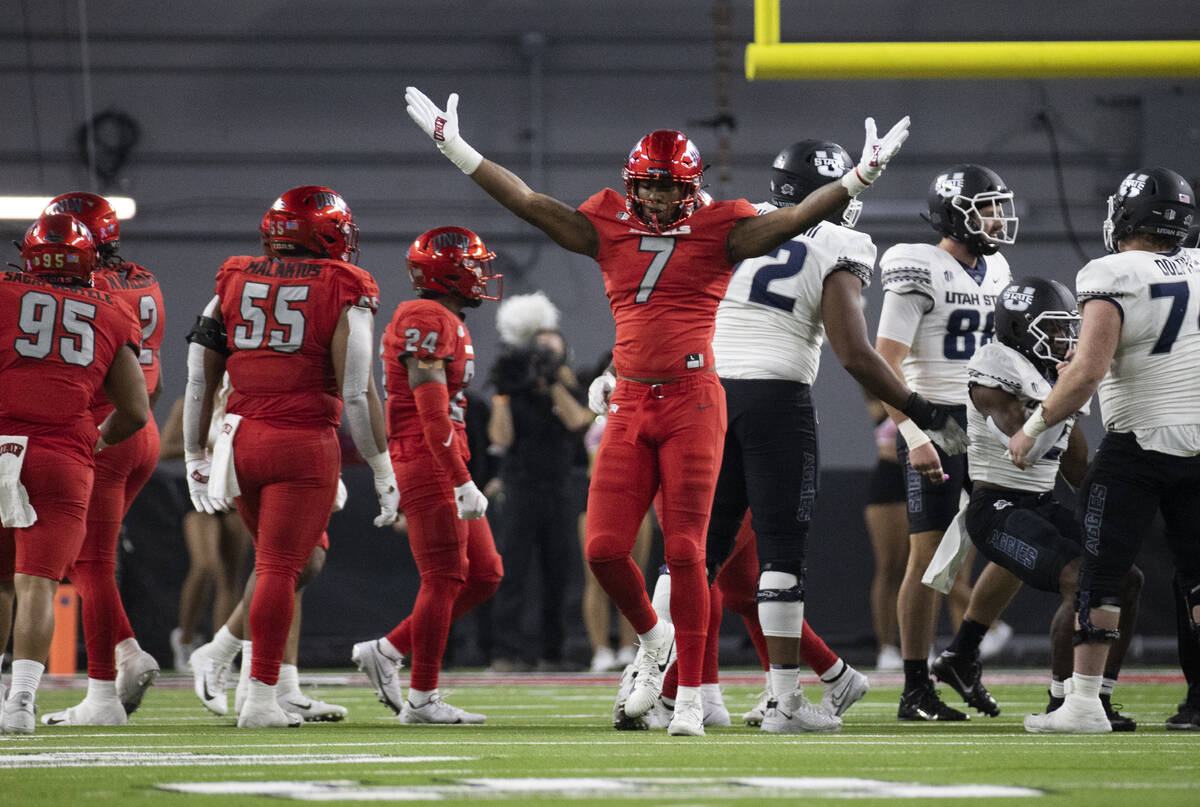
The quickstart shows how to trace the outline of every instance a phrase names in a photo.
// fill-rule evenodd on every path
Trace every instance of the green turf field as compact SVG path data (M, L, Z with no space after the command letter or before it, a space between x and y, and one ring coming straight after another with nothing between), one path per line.
M965 724L899 724L895 718L900 679L876 676L871 693L847 713L842 733L834 735L769 736L740 725L739 714L754 703L756 676L744 671L725 687L735 726L709 730L706 738L671 738L664 732L614 732L608 722L616 676L562 676L491 679L482 675L446 675L442 691L453 703L489 715L484 727L401 726L376 700L361 676L348 676L349 685L331 685L332 677L306 691L350 708L347 722L281 730L236 730L233 719L210 716L190 692L190 679L164 677L126 728L39 728L33 737L0 737L0 805L248 804L275 805L289 801L354 802L483 800L521 804L824 804L851 798L862 804L901 798L912 804L1013 804L1031 798L1039 805L1150 807L1200 804L1200 733L1166 731L1163 724L1184 693L1183 683L1122 683L1116 698L1139 723L1136 733L1099 736L1033 736L1022 731L1021 716L1045 708L1041 678L991 686L1004 712L995 720L977 716ZM63 708L80 700L83 689L47 689L38 694L41 713ZM948 704L962 705L943 687Z

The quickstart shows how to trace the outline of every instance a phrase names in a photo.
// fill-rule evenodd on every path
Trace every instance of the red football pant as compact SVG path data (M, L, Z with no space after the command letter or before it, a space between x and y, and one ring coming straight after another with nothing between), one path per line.
M20 477L37 516L35 523L28 528L0 528L0 580L11 581L16 573L40 577L57 581L62 579L84 543L88 502L93 482L93 466L75 453L50 449L38 444L36 437L30 437Z
M664 555L672 577L671 610L676 633L680 686L700 686L709 610L704 548L708 523L722 453L726 422L725 396L716 373L709 372L657 387L618 379L590 483L586 527L585 554L598 582L638 633L648 632L657 622L642 574L630 557L640 522L660 488L663 505L658 514L664 535Z
M96 456L95 477L88 508L86 539L67 576L79 591L82 602L82 618L87 654L88 678L100 680L116 680L115 645L134 635L121 600L115 577L117 547L121 524L135 497L149 479L158 461L159 431L152 417L145 426L125 441L105 449Z
M437 690L441 666L451 623L494 594L504 573L487 520L483 519L465 521L458 518L451 483L420 437L394 440L389 445L402 503L408 522L409 544L420 575L420 585L412 613L388 634L387 639L401 653L411 653L412 670L409 687L420 691Z
M257 580L249 611L249 627L253 647L251 677L265 684L275 685L293 613L295 587L300 572L326 529L336 494L341 457L335 429L331 427L315 429L280 428L263 421L243 419L234 438L234 458L241 495L236 501L238 510L254 538L256 550L255 569Z

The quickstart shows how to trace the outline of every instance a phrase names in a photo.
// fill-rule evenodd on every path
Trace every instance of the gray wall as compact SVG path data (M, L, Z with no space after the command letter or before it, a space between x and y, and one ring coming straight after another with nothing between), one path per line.
M752 3L527 1L166 3L132 0L119 4L92 1L85 6L92 109L122 109L138 121L142 137L115 182L97 190L136 196L140 213L123 228L126 255L158 272L167 298L166 392L157 412L160 422L183 386L184 333L210 293L214 272L224 256L258 251L257 224L267 205L287 187L315 182L337 188L349 201L363 230L362 261L380 280L386 311L411 294L402 266L405 247L421 230L447 222L470 226L502 255L508 294L544 289L559 305L579 363L590 362L611 344L613 332L598 272L590 261L564 252L493 203L436 152L403 112L403 87L413 83L438 100L458 90L463 132L480 151L520 173L536 187L575 205L601 186L616 185L626 150L650 128L687 130L709 162L710 190L719 197L763 198L767 165L780 146L803 137L832 137L858 153L865 114L885 125L906 113L913 117L913 136L881 184L868 193L862 224L881 247L933 235L918 217L930 178L948 163L970 160L996 168L1019 194L1020 243L1007 252L1015 271L1071 280L1084 255L1098 256L1103 200L1126 172L1142 164L1166 164L1190 176L1200 175L1197 80L915 81L745 82L741 47L752 38ZM73 140L86 109L78 2L2 0L0 38L0 193L51 194L91 185ZM783 2L783 40L1082 39L1197 38L1194 0L1164 0L1134 12L1130 3L1014 1L1000 4L854 1L837 3ZM874 453L860 392L827 354L817 392L826 466L865 466ZM495 350L490 308L469 317L485 372ZM733 10L727 40L716 42L712 11L726 5ZM1056 135L1066 197L1059 199L1047 119ZM734 116L736 130L717 130L708 123L722 111ZM880 292L868 292L868 317L875 322ZM1075 227L1077 250L1065 225L1063 202ZM16 237L24 227L8 225L0 236Z

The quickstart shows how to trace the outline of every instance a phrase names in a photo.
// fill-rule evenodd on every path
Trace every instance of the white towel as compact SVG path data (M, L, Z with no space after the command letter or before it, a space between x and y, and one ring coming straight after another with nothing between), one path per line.
M341 476L339 475L335 502L333 508L333 512L338 512L343 509L348 498L348 490Z
M958 572L965 561L971 544L965 521L968 502L964 502L946 531L922 578L924 584L944 594L949 593Z
M208 492L211 498L228 503L241 494L237 479L233 449L234 436L242 418L241 416L227 413L224 417L222 426L213 446Z
M27 449L28 438L24 436L9 436L0 436L0 525L6 528L24 528L32 526L36 522L37 514L31 504L26 490L21 482L21 472Z

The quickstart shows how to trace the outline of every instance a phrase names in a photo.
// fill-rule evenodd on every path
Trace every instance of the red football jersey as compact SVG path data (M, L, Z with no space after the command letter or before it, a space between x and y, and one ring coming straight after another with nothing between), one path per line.
M163 338L165 320L163 298L157 279L151 272L136 264L125 262L119 268L98 270L93 274L95 288L106 290L126 302L139 318L141 325L141 349L139 355L139 362L145 376L148 396L153 393L160 380L160 350ZM94 402L94 417L99 424L113 408L101 390Z
M465 390L474 375L474 349L466 325L458 316L436 301L425 299L416 299L399 304L384 333L381 346L387 395L387 418L389 438L422 435L422 427L412 390L409 386L408 372L400 358L409 355L422 359L440 359L446 361L445 371L450 402L450 416L457 432L465 432Z
M727 257L727 236L736 221L757 215L753 206L745 199L715 202L703 206L676 227L659 234L646 227L642 221L628 212L625 197L610 188L593 195L579 209L593 224L599 236L598 259L616 326L613 362L619 375L641 378L679 377L696 370L707 371L713 367L712 342L716 309L725 292L734 267Z
M60 450L75 452L91 464L97 433L90 406L119 350L128 345L139 351L141 327L130 307L110 293L101 289L48 284L33 274L5 270L0 276L0 361L0 433L31 436Z
M285 259L239 256L227 259L218 272L216 286L231 353L226 364L233 388L226 411L254 419L269 420L280 426L310 427L339 424L342 404L329 349L341 313L347 306L363 306L374 312L378 309L378 286L368 272L348 263L330 259Z

